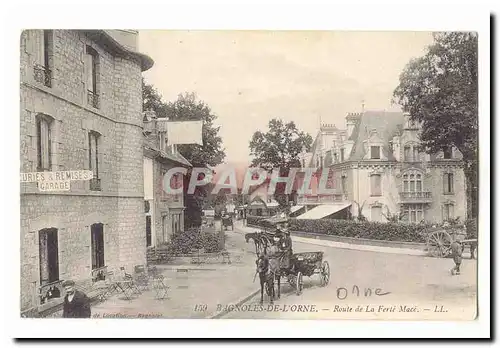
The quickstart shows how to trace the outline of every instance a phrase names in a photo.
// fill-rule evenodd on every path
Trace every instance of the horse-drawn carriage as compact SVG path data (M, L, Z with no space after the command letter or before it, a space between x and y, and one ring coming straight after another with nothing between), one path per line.
M451 245L453 241L457 240L461 242L464 248L468 246L470 253L470 257L474 259L477 258L477 238L466 238L466 233L464 230L456 228L437 228L429 231L427 235L427 250L430 255L436 257L449 257L451 254Z
M291 269L285 270L289 273L285 275L290 285L295 288L297 296L302 293L303 285L303 276L311 277L315 274L320 274L320 285L325 286L329 283L330 277L330 268L328 262L323 260L323 252L304 252L294 254L291 258Z
M292 254L288 266L283 267L280 261L280 254L267 253L269 249L277 246L276 235L266 231L262 231L257 233L249 233L244 236L247 242L251 239L255 242L257 258L257 272L261 278L261 286L262 282L261 272L267 272L265 267L259 268L259 262L264 259L269 259L272 261L277 261L277 266L271 271L273 279L268 283L273 285L265 287L267 295L273 299L276 289L278 294L278 299L280 296L280 292L281 278L285 278L288 282L295 290L297 295L301 295L303 288L303 276L311 277L315 274L320 274L320 285L325 286L329 283L330 277L330 267L327 261L323 260L324 252L305 252Z

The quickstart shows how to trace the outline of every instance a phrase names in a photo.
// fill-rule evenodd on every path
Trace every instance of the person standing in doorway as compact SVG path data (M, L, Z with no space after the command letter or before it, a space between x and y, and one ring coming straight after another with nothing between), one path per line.
M63 309L63 318L91 318L90 300L84 292L75 289L75 285L74 281L70 280L65 280L62 284L65 290L66 294L64 298Z

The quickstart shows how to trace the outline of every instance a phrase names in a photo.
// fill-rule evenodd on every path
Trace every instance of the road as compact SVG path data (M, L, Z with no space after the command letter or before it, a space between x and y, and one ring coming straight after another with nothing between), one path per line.
M449 272L453 265L453 260L425 257L342 249L295 242L293 248L295 253L307 251L323 251L325 260L329 263L331 271L330 283L325 287L321 287L319 275L304 278L304 288L302 294L298 296L285 279L281 281L281 298L276 300L273 307L269 307L269 298L264 295L264 304L260 307L260 294L252 298L241 307L235 307L223 318L253 319L262 318L269 319L276 318L287 319L338 318L347 319L351 318L376 319L417 319L430 318L437 320L453 319L460 320L469 320L475 317L477 264L475 260L464 259L462 266L462 275L452 277ZM248 251L253 248L253 244L247 244ZM243 231L236 231L243 239ZM235 233L233 240L238 238Z

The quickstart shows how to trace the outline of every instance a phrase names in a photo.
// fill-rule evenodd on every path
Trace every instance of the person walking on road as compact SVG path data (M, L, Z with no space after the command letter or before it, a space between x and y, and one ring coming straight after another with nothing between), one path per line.
M455 267L454 267L450 270L452 275L460 275L460 268L462 260L462 256L464 247L460 241L456 240L452 242L451 247L451 255L453 258L455 265Z
M65 280L62 284L65 290L66 294L64 298L63 309L63 318L90 318L91 316L90 300L84 292L75 289L75 285L74 281L70 280Z

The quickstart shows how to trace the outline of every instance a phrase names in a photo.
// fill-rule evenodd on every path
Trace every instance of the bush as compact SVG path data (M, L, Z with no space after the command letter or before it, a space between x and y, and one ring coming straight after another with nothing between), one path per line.
M205 250L205 252L211 253L213 252L217 252L221 251L221 237L217 234L208 233L201 236L201 242Z
M199 229L194 228L183 231L174 234L171 243L171 249L173 254L176 255L182 254L186 254L190 253L194 249L199 249L203 247L200 237L200 233Z
M207 252L217 252L221 251L221 237L217 234L209 233L201 234L198 229L191 229L186 231L175 233L171 242L163 243L156 248L163 251L170 256L177 256L189 254L196 250L203 249Z
M414 224L370 222L366 221L360 222L356 222L349 220L340 220L330 219L312 220L290 219L290 230L347 237L404 242L414 242L425 243L426 239L425 235L430 225L426 224ZM262 217L248 217L247 222L252 225L267 227Z

